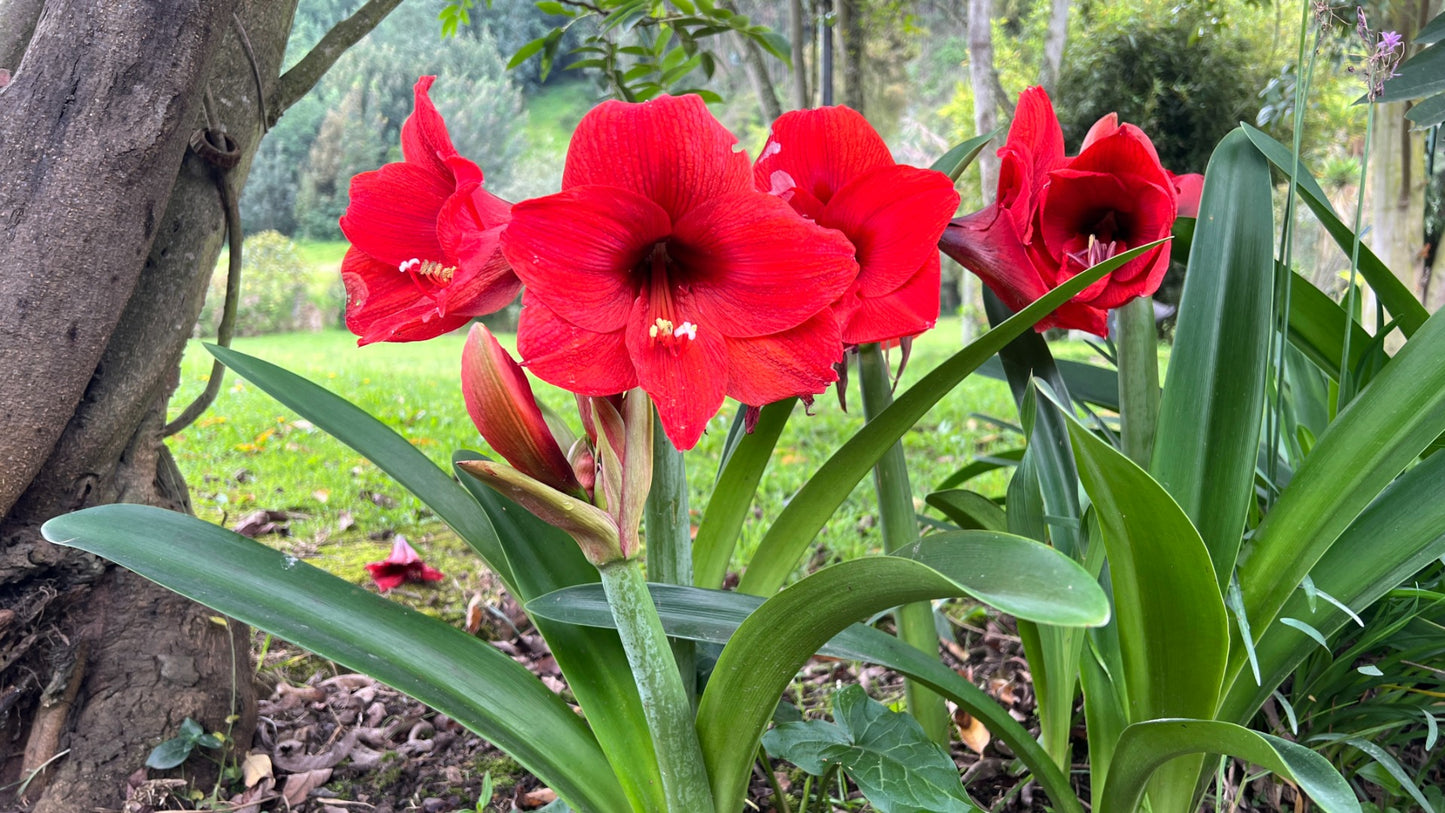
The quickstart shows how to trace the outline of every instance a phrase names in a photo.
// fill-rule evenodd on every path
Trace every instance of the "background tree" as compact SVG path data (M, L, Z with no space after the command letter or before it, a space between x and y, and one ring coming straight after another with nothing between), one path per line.
M0 710L4 711L0 783L12 797L21 783L39 813L120 807L128 774L189 715L211 730L234 731L244 742L255 725L247 631L123 570L41 540L38 526L53 515L89 505L127 500L187 510L188 493L160 437L180 358L222 244L224 219L212 168L186 147L194 132L210 126L216 144L229 135L238 163L224 174L232 194L243 185L263 131L308 90L333 62L400 1L371 0L322 38L317 47L283 76L280 70L296 2L242 3L237 0L0 0L0 61L15 74L0 98L0 302L0 497Z

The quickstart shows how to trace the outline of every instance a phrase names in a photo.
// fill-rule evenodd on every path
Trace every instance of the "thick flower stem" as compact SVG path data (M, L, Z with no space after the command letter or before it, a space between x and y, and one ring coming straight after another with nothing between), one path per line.
M879 504L879 517L886 550L892 551L918 540L918 525L903 450L900 442L893 445L874 466L874 478ZM887 364L880 346L874 343L859 347L859 376L865 420L870 420L893 402ZM932 741L946 746L951 737L947 710L942 697L909 679L904 686L908 708ZM938 654L938 634L934 624L932 607L926 602L904 605L896 613L899 637L908 643L934 656Z
M1138 297L1116 310L1117 327L1118 373L1121 432L1124 454L1142 468L1149 469L1159 409L1160 391L1158 368L1157 338L1152 297Z
M668 813L714 813L714 804L696 729L692 705L685 692L663 626L649 594L641 560L626 558L599 567L603 585L641 700L658 759Z
M686 474L684 457L667 438L656 412L654 412L653 478L644 509L647 572L648 580L658 583L691 586L693 582L692 552ZM672 649L689 703L695 702L695 646L691 641L673 639Z

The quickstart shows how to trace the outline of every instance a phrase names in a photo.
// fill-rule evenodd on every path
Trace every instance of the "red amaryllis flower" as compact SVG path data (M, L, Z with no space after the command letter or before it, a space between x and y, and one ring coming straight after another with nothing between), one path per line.
M413 582L421 583L441 581L444 577L441 572L425 564L403 536L397 535L392 550L385 560L364 565L380 591L384 593L404 583Z
M483 174L476 164L458 154L427 92L436 77L421 77L414 86L415 110L401 128L403 160L357 176L351 181L349 206L339 225L352 244L343 261L342 274L348 297L346 323L362 345L378 341L413 341L431 338L461 327L473 317L500 310L514 299L521 285L499 250L499 238L509 219L510 205L483 189Z
M940 259L936 243L960 201L951 180L941 173L896 164L883 140L860 113L842 106L786 113L774 123L768 141L753 169L757 188L779 195L797 211L824 226L842 231L854 245L860 270L856 281L835 304L844 344L890 341L919 334L935 325L939 313Z
M541 378L580 395L611 395L640 385L656 403L665 431L679 450L693 447L726 394L751 406L822 391L836 376L831 365L842 356L839 328L830 307L857 275L852 246L843 235L801 218L783 201L754 189L748 156L736 148L736 138L714 119L698 96L663 97L639 104L605 102L583 117L569 145L561 193L517 204L501 245L526 287L517 345L526 366Z
M1132 124L1118 125L1116 116L1105 116L1091 130L1078 157L1065 158L1062 132L1046 92L1032 87L1021 95L1006 144L999 151L1001 163L996 202L978 213L955 219L944 233L940 248L979 275L1010 308L1020 309L1066 279L1120 252L1169 236L1178 211L1180 198L1175 178L1162 167L1150 139ZM1107 311L1139 296L1153 295L1168 268L1168 246L1160 246L1128 262L1038 323L1038 331L1051 327L1075 328L1107 336Z

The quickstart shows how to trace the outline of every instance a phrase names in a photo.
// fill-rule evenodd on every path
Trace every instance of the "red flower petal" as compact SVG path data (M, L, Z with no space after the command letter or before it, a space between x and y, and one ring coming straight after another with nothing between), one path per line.
M425 171L438 176L452 176L446 165L446 160L458 155L441 116L429 98L429 91L436 78L435 76L423 76L418 79L414 86L414 109L404 122L401 131L402 153L406 162L416 164Z
M1160 164L1156 151L1148 137L1134 125L1126 124L1121 126L1113 133L1095 142L1077 156L1068 161L1066 168L1081 172L1093 172L1137 175L1149 182L1168 186L1172 197L1173 189L1172 184L1166 184L1169 175Z
M936 261L938 239L957 208L960 198L949 178L939 172L898 165L890 165L864 174L840 190L828 205L819 221L823 225L841 230L854 245L860 268L858 279L862 298L878 297L893 291L913 279L931 255Z
M357 175L351 180L349 205L340 222L342 230L352 245L393 268L413 258L442 261L444 254L437 238L437 218L442 206L455 190L449 173L443 178L417 165L392 162L375 171Z
M907 336L915 336L931 328L936 324L940 309L940 259L936 250L903 286L885 295L873 297L863 296L858 307L845 322L842 332L842 339L845 344L857 344L892 341Z
M840 233L803 219L780 199L750 190L744 193L724 196L700 205L676 224L667 250L679 273L677 283L690 290L696 301L699 327L733 338L766 335L793 328L828 306L849 288L857 273L853 245Z
M642 282L637 270L659 241L667 237L670 226L668 216L659 206L639 194L615 187L581 186L553 195L522 202L512 208L513 219L502 238L502 249L531 295L574 325L597 333L621 330Z
M470 315L442 315L429 292L409 275L399 271L396 267L379 262L354 246L345 255L341 271L347 294L346 323L349 330L357 335L362 345L380 341L415 341L428 339L457 329L471 319Z
M1196 173L1176 175L1166 170L1175 188L1178 200L1178 215L1182 217L1197 217L1201 198L1204 179L1203 175Z
M1086 135L1080 147L1081 152L1085 150L1095 142L1105 137L1112 135L1119 129L1117 112L1111 112L1100 118L1090 129Z
M794 329L767 336L726 340L728 374L727 395L744 404L759 406L790 397L822 393L838 376L832 365L842 358L842 339L832 313L825 310Z
M1017 151L1028 158L1025 162L1029 169L1029 178L1033 190L1038 190L1044 182L1049 172L1064 162L1064 142L1061 128L1047 93L1041 87L1029 87L1021 93L1017 104L1004 149ZM1003 198L1001 184L999 199Z
M539 300L532 289L526 289L518 329L518 351L529 371L540 378L574 393L585 395L613 395L637 387L637 376L627 352L623 331L605 332L590 331L572 324L559 316Z
M847 107L835 107L787 112L773 123L768 141L753 169L755 186L766 192L772 187L774 171L785 171L799 188L824 205L849 182L869 171L895 163L884 141L861 114Z
M437 217L437 237L445 255L457 261L457 269L449 283L438 286L437 305L443 314L480 316L499 310L513 302L523 285L501 253L500 240L510 216L510 206L476 186L471 194L456 194L447 200ZM489 221L482 216L477 205L479 198L488 208Z
M639 386L652 397L665 432L676 448L684 451L692 448L720 407L728 384L728 362L722 334L701 323L691 295L683 289L672 291L672 312L678 326L691 322L695 327L693 336L674 336L672 341L664 341L649 332L658 325L648 289L644 289L634 304L625 332L627 349L636 370Z
M721 195L753 188L749 157L735 147L738 139L713 117L700 97L690 95L681 97L661 96L638 105L608 100L586 114L576 128L569 146L562 182L563 190L586 185L601 185L627 189L660 205L674 221L701 203Z

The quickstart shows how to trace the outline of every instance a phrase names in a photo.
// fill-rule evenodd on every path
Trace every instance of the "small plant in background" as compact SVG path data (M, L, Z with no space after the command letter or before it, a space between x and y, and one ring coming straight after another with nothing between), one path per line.
M161 743L152 750L145 763L147 767L162 770L180 767L197 749L218 750L224 747L224 740L216 734L206 732L201 724L188 717L183 720L177 736Z
M304 327L310 287L310 271L297 255L296 246L290 239L273 230L246 236L244 243L241 289L236 311L236 335L251 336L293 331ZM200 336L215 336L225 297L226 279L224 274L216 274L212 279L198 325Z

